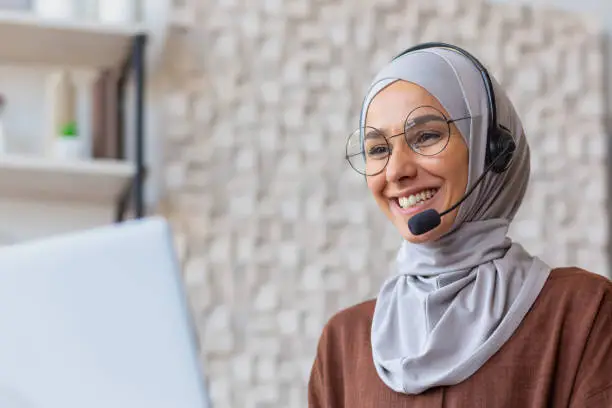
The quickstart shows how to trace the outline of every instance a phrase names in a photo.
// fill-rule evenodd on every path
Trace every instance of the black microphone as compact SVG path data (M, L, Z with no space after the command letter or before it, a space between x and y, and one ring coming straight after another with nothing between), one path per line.
M449 208L441 213L434 209L428 209L413 216L408 222L408 226L412 234L416 236L421 235L432 230L440 225L441 221L441 217L449 213L454 210L470 196L477 186L481 183L485 176L493 167L499 159L504 157L508 153L515 148L514 143L510 143L485 169L481 175L477 180L463 196L459 201Z

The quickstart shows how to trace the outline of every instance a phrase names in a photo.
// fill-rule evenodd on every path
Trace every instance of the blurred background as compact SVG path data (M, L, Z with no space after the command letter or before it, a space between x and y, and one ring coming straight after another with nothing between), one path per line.
M528 195L510 232L513 238L554 266L575 265L610 277L610 216L608 125L610 121L612 3L607 0L574 1L396 0L140 0L0 0L0 181L0 240L3 245L152 214L162 214L171 221L193 312L197 322L204 366L214 407L306 407L305 388L319 335L326 320L340 309L375 296L399 246L401 238L377 210L362 180L343 159L346 138L356 126L359 107L372 76L396 53L421 41L447 41L464 47L479 57L508 91L522 118L532 149L532 175Z

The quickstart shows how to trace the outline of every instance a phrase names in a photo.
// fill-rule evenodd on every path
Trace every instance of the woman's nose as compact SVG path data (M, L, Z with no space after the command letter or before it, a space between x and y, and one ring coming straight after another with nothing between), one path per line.
M393 149L386 167L386 176L387 182L397 182L405 178L414 178L417 173L417 166L415 161L414 152L409 147L404 144L399 144Z

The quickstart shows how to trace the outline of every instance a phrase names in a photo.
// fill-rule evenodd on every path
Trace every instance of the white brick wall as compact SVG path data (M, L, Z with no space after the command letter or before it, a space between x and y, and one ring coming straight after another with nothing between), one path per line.
M397 51L424 40L450 41L467 47L482 58L509 91L523 118L533 150L533 176L528 196L511 234L554 265L577 264L600 273L608 273L605 249L608 239L605 206L605 141L602 126L602 61L598 33L591 22L574 14L536 12L518 6L486 4L478 0L409 1L269 0L254 2L245 0L193 1L197 25L172 49L170 82L172 90L167 97L166 183L168 192L167 213L174 223L185 262L185 276L202 339L203 358L215 407L306 407L305 386L318 336L327 318L339 309L375 295L399 244L399 236L373 205L362 178L352 173L343 160L345 136L355 127L360 101L372 75Z

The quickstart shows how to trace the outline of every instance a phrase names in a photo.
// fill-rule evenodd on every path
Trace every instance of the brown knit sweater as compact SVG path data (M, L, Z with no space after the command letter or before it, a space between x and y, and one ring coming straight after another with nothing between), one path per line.
M340 312L330 319L321 336L308 387L309 408L434 408L438 407L493 408L503 407L512 408L560 407L569 408L612 408L612 282L603 277L575 268L566 268L553 271L534 305L510 340L478 371L471 377L457 385L434 388L415 396L397 393L388 388L378 377L372 360L370 335L375 299Z

